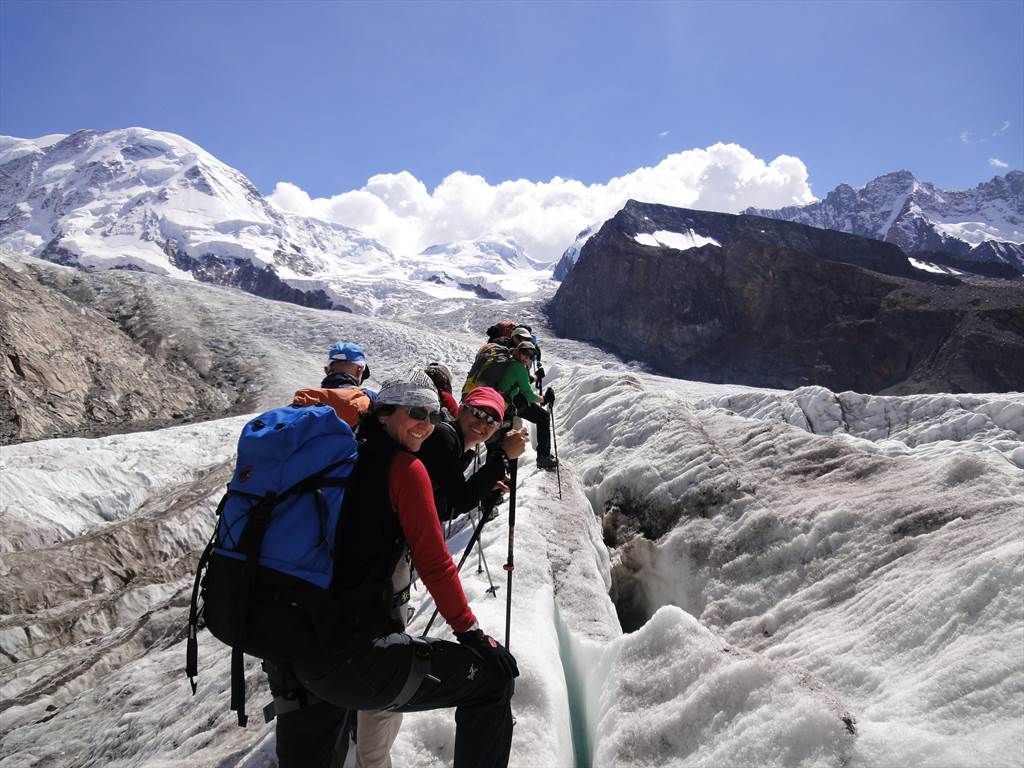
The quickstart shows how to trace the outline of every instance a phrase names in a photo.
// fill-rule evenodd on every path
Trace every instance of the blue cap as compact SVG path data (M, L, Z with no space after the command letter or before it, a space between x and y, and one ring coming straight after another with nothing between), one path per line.
M330 349L328 355L329 362L338 361L346 361L365 365L366 361L364 350L360 345L350 342L337 342Z

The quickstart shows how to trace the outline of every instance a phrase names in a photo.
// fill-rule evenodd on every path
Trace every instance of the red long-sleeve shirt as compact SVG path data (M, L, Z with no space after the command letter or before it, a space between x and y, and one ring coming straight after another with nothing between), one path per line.
M475 628L476 620L463 591L456 566L447 549L434 503L432 486L425 466L412 454L400 452L393 461L389 478L389 498L398 515L400 524L411 552L412 561L424 584L432 596L439 611L455 632L465 632Z
M459 414L459 404L452 393L443 390L439 392L441 405L447 409L453 418L457 418Z

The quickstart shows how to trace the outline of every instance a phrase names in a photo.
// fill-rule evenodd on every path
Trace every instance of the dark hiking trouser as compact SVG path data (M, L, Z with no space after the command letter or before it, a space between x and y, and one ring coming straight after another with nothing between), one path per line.
M318 661L293 665L295 673L304 688L324 701L278 718L277 734L280 768L296 766L330 766L330 763L286 762L283 754L302 749L309 757L332 753L347 709L383 709L389 707L403 691L413 666L414 650L411 637L404 633L394 633L350 644L337 654ZM407 712L455 707L456 730L454 768L506 768L511 747L512 723L510 700L514 690L513 681L500 675L474 651L457 643L433 638L423 638L430 650L429 670L409 700L394 711Z
M267 673L270 689L275 698L275 707L282 700L294 702L287 711L276 713L276 752L280 768L306 766L313 768L341 768L348 743L348 733L356 716L355 711L337 707L308 694L299 683L289 665L281 665L265 661L262 666Z
M523 407L517 407L517 415L524 419L533 423L537 426L537 456L551 456L551 438L549 413L538 401Z

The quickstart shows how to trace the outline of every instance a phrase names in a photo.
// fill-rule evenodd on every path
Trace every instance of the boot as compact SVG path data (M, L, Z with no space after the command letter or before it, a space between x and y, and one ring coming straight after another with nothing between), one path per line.
M558 465L558 459L548 454L545 454L537 456L537 467L542 469L549 470L555 469Z

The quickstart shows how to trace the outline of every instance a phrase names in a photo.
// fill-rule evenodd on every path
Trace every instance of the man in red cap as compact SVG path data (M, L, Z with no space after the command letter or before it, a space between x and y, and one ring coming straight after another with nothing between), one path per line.
M490 439L501 425L505 414L505 398L491 387L477 387L463 399L457 420L452 424L440 423L423 444L417 455L426 467L434 488L436 508L441 519L452 519L473 509L495 488L502 489L507 478L508 460L520 458L525 449L527 434L525 430L510 430L493 448L489 448L485 464L467 480L463 475L475 455L475 448Z

